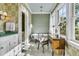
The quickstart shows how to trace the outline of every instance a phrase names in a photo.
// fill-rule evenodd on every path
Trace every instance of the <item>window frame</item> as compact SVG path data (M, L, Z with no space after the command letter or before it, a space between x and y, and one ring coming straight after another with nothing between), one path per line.
M59 17L59 10L61 10L66 5L66 8L67 8L67 4L64 3L63 5L58 9L58 21L59 21L58 25L61 23L61 21ZM66 38L67 31L66 34L64 35L60 33L60 37L62 37L62 38ZM67 11L66 11L66 17L67 17ZM66 20L66 23L67 23L67 20ZM67 25L66 25L66 28L67 28ZM60 30L60 27L59 27ZM66 9L67 10L67 9Z
M51 37L55 37L52 35L56 35L54 33L55 33L54 29L56 28L53 28L53 24L55 26L56 15L55 11L54 13L50 15L50 34L53 36ZM52 33L51 33L51 32L52 32Z
M76 20L78 17L79 19L79 16L76 15L75 10L75 4L77 3L74 3L72 7L73 9L73 13L72 11L74 18L74 24ZM74 39L77 43L77 41L79 42L79 40L77 40L76 40L76 33L75 35L76 30L74 29L72 30L75 31L74 34ZM74 27L75 28L76 24Z

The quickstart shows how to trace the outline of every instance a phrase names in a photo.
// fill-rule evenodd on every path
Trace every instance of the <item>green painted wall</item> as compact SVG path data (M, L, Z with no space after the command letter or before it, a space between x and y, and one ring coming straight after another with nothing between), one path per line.
M8 12L6 13L10 16L12 16L11 19L12 20L16 23L16 31L18 29L17 25L18 27L18 4L16 3L0 3L0 11Z
M32 33L48 33L49 25L49 14L41 14L43 15L39 14L32 14L32 25L33 23Z

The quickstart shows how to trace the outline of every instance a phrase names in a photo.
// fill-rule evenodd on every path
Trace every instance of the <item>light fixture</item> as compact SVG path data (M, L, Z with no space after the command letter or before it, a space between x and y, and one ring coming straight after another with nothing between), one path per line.
M41 15L43 11L43 6L41 4L40 9Z
M7 12L3 12L2 16L3 14L3 19L7 21L11 19L11 16L8 15Z
M1 20L5 20L6 16L7 16L7 12L0 11L0 18Z
M42 9L43 7L41 4L40 8Z
M11 16L9 16L8 17L7 12L0 11L0 19L2 22L1 21L0 26L4 23L10 20L11 18Z

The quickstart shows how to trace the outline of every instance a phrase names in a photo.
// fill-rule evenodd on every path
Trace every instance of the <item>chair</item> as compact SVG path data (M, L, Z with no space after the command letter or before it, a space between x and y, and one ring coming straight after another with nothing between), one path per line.
M44 52L44 46L47 45L49 49L49 40L50 42L49 38L48 40L42 42L43 54Z
M38 34L31 34L30 37L30 42L34 42L37 43L38 39Z
M41 43L42 34L39 33L38 36L38 46L37 48L39 51L39 47Z
M47 45L49 49L49 42L50 42L48 34L42 34L41 39L40 37L40 42L38 44L38 50L39 48L40 43L41 44L43 49L43 54L44 52L44 46Z

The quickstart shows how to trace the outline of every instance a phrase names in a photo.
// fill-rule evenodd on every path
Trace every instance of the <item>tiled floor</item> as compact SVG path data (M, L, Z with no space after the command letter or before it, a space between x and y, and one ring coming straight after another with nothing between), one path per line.
M37 48L37 44L36 44L32 42L30 43L31 45L27 51L26 50L26 55L29 56L52 56L52 51L50 47L48 48L46 44L44 51L45 51L43 54L42 50L43 52L43 47L42 49L41 44L38 50Z
M31 41L30 46L28 50L26 50L25 56L52 56L52 50L50 45L49 44L49 48L48 50L48 46L45 46L44 52L45 51L43 54L43 47L42 49L41 44L39 50L37 48L38 44L36 44L32 42ZM68 55L65 51L65 56L69 56ZM61 54L60 56L62 56ZM56 56L56 55L55 54L55 56Z

